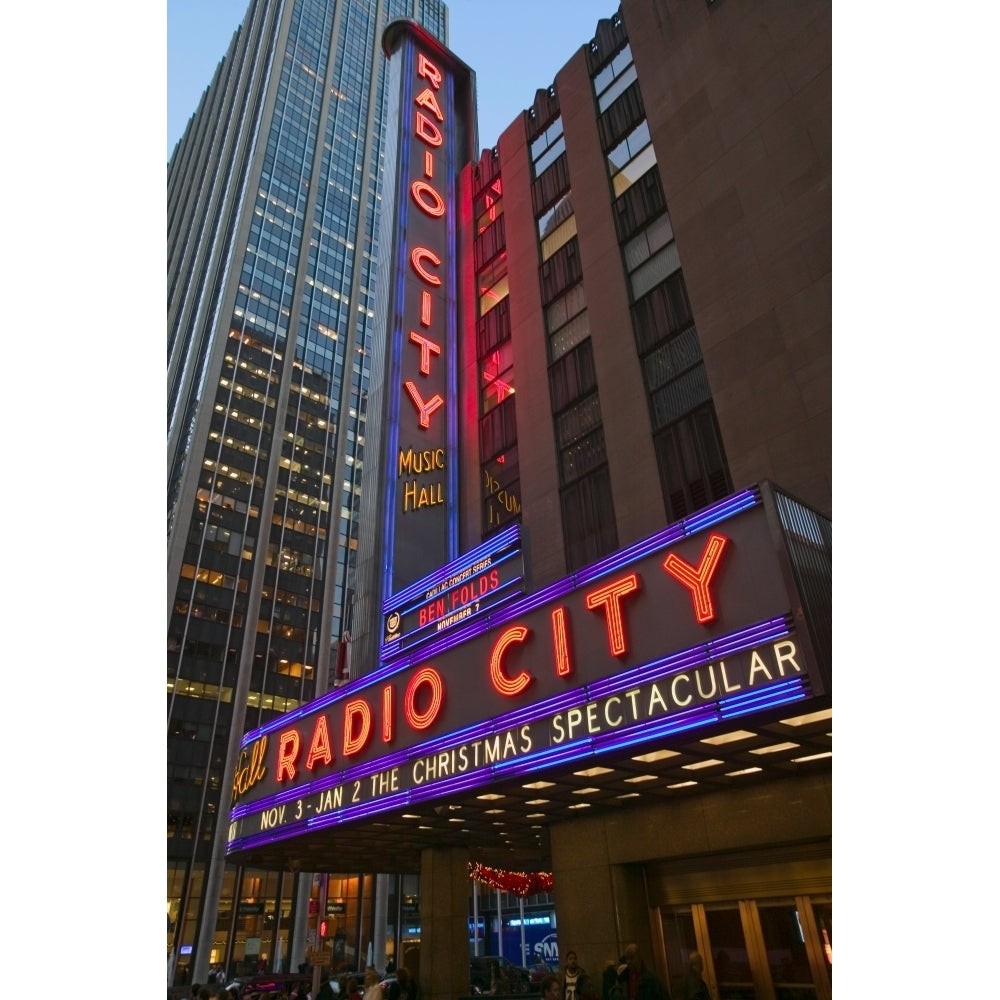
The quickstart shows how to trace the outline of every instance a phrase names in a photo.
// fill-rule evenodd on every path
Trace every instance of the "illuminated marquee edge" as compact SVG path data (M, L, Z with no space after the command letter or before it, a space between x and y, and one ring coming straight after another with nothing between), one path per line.
M448 777L331 810L326 814L293 820L278 829L231 838L226 852L242 850L312 831L340 825L424 801L451 795L515 776L533 774L558 766L649 742L671 734L697 728L808 698L811 694L807 670L800 676L777 681L698 705L692 709L669 713L656 721L642 720L619 729L587 736ZM369 762L231 809L230 824L242 818L279 810L298 800L382 774L389 770L525 724L552 718L553 714L618 694L642 684L653 684L680 673L713 663L726 655L758 649L767 642L795 636L789 616L771 619L707 643L684 650L528 706Z

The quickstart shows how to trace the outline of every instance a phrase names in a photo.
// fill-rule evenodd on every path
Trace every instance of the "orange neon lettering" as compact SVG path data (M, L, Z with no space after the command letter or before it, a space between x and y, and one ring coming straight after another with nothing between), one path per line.
M711 622L716 616L709 588L710 583L728 540L724 535L713 533L709 538L697 568L692 566L674 553L669 554L663 564L663 568L673 577L690 590L692 596L696 621L701 624Z
M441 347L437 344L429 339L424 337L415 331L411 330L409 334L410 341L419 345L421 349L421 353L420 370L422 374L430 374L431 369L430 358L431 354L437 355L441 355Z
M553 609L551 616L553 638L554 656L557 676L567 676L572 673L571 654L569 644L569 639L566 627L564 606Z
M601 607L605 610L609 647L613 656L620 656L628 652L620 601L622 597L639 589L639 579L637 573L631 573L589 593L585 598L586 607L590 610L595 610Z
M443 705L444 697L444 684L440 675L433 667L424 666L415 673L407 686L404 696L404 714L407 722L414 730L423 730L430 726L436 719ZM430 689L430 702L425 712L420 712L417 708L417 698L419 690L424 684Z
M412 380L407 380L403 384L416 407L419 417L419 425L426 430L430 425L430 416L445 403L441 395L436 393L425 403Z
M371 732L371 708L365 700L359 698L346 703L344 711L343 756L350 756L361 752L368 742ZM356 720L360 727L356 733Z
M424 172L425 177L429 178L433 178L433 154L429 151L425 151Z
M326 715L320 713L316 719L309 751L306 761L307 770L313 770L317 762L324 764L330 764L333 760L333 756Z
M418 53L417 71L417 75L429 80L436 90L440 88L442 80L442 72L422 53Z
M428 327L431 325L432 307L432 301L430 293L424 290L421 295L421 311L420 322L422 326Z
M279 735L278 757L276 771L276 779L280 782L286 779L295 779L296 771L294 762L299 752L300 739L297 730L289 730Z
M445 204L440 194L432 187L424 181L417 179L411 185L411 195L418 206L429 215L433 217L443 216L445 211Z
M393 738L392 692L392 685L385 685L383 691L382 741L389 744Z
M424 89L415 99L415 103L419 106L427 108L436 117L439 122L443 122L444 118L434 93L429 89Z
M425 269L422 261L428 261L436 267L441 264L441 258L425 247L417 246L412 251L410 257L411 266L422 279L429 284L435 286L441 286L441 278Z
M436 124L421 111L417 109L415 116L414 132L417 137L429 145L435 147L440 147L443 142L443 134Z
M500 694L506 696L514 696L525 690L532 682L534 678L526 671L522 669L515 678L508 677L504 671L503 660L507 647L514 643L522 643L527 637L530 631L526 627L518 625L505 630L496 641L490 656L489 675L492 686Z

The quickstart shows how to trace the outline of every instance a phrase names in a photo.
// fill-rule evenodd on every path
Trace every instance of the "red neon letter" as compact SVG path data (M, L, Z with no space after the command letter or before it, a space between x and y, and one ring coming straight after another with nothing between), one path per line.
M441 265L441 259L427 248L417 246L411 253L410 257L411 265L418 275L422 279L427 283L434 286L441 286L441 280L438 276L426 270L423 266L422 261L427 260L435 266Z
M312 770L317 761L324 764L331 764L333 756L328 729L327 719L324 714L320 714L316 720L306 764L307 769Z
M443 122L444 118L434 94L428 87L415 98L415 103L419 106L425 107L432 112L439 122Z
M439 69L422 53L418 53L417 75L425 78L429 80L436 90L439 89L442 81L442 75Z
M443 142L443 136L440 130L435 123L428 118L423 112L419 110L415 112L415 122L414 131L417 137L421 139L431 146L436 147L440 147Z
M489 675L492 685L497 692L506 696L514 696L524 691L534 679L527 671L523 670L514 678L509 678L503 671L503 658L508 646L515 642L523 642L529 634L529 630L523 626L513 626L502 633L495 644L490 656Z
M296 771L294 762L299 750L299 733L294 730L288 730L279 736L278 758L276 772L276 778L279 782L287 779L294 779Z
M716 615L709 589L709 584L720 560L722 552L728 540L724 535L713 533L709 538L698 567L693 567L674 553L669 554L663 564L663 568L671 575L690 590L694 604L695 618L698 623L704 624L713 621Z
M415 673L407 686L404 696L404 714L408 724L415 730L424 730L434 722L442 707L444 696L444 684L440 675L433 667L425 666ZM422 713L417 710L416 703L418 690L423 683L429 686L431 699L427 710Z
M367 743L371 732L371 709L367 702L359 698L348 702L344 707L343 756L350 756L361 752ZM356 718L360 723L360 729L356 736L352 734L355 727L354 722Z
M586 608L594 610L603 605L605 609L609 646L612 655L619 656L627 653L627 641L625 635L620 600L624 596L639 589L639 580L637 574L632 573L587 594L585 598Z
M406 380L404 385L418 411L420 427L427 429L430 425L430 416L439 408L444 405L444 400L437 392L425 403L412 380Z
M445 205L441 195L423 180L415 180L411 185L411 195L418 206L427 214L433 217L443 216L445 212Z
M572 673L571 655L565 621L565 607L556 607L551 614L555 663L557 676L566 676Z
M410 341L419 345L421 349L420 371L424 374L430 374L430 354L440 355L441 351L441 347L432 341L411 330L409 334Z
M392 694L392 685L385 685L383 689L383 707L382 736L383 742L390 743L393 738Z
M428 328L431 324L432 308L432 301L429 293L425 290L421 292L421 313L420 324Z

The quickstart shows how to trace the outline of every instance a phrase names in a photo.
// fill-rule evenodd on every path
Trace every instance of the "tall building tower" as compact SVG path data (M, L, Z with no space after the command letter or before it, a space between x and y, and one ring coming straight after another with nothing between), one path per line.
M224 866L227 816L242 733L318 695L334 682L349 630L368 389L385 105L383 30L392 19L412 18L433 36L447 43L447 6L439 0L253 0L168 165L168 644L168 925L175 954L196 978L212 960L229 964L238 931L255 941L291 911L292 879ZM271 943L289 942L287 924Z

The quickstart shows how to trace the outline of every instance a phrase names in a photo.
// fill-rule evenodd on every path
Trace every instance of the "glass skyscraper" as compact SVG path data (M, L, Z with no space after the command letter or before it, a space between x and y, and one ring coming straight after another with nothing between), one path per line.
M447 7L436 0L253 0L168 165L168 627L167 650L168 774L168 940L180 978L197 980L210 963L251 964L284 948L301 961L304 936L293 925L308 880L226 867L220 817L227 815L242 733L311 699L345 674L364 446L383 153L384 73L381 34L389 21L408 16L447 45ZM359 907L370 876L338 888Z

